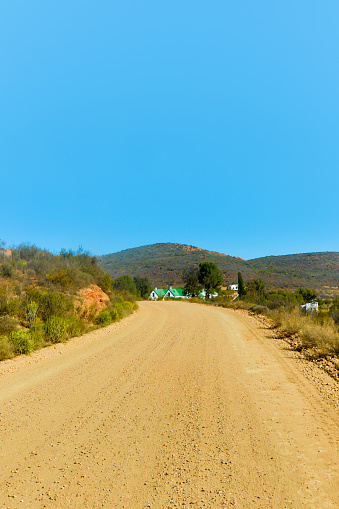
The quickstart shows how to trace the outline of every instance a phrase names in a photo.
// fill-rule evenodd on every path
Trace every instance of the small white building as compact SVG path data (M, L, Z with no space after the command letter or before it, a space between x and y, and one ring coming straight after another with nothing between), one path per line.
M303 305L301 305L301 309L302 309L306 312L318 312L318 302L314 301L312 301Z
M205 289L204 289L199 293L199 297L203 299L205 299L207 294L207 293ZM210 299L211 298L215 298L219 295L218 294L217 292L212 292L214 293L208 294Z
M162 298L163 299L167 291L167 289L158 289L156 286L151 292L150 294L149 299L153 300L157 300L160 298Z
M230 284L229 286L228 284L228 289L232 291L238 291L238 284Z

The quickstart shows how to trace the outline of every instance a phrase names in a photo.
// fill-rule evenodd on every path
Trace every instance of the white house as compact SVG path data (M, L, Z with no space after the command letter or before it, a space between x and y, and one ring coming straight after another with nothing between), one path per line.
M318 302L314 301L312 301L303 305L301 305L301 307L304 311L309 312L314 312L312 311L318 312Z
M228 284L228 289L234 291L238 291L238 284L230 284L229 286Z
M166 293L164 297L165 298L189 298L187 294L186 296L185 290L182 288L174 288L170 287Z
M207 293L205 289L204 289L199 293L199 297L205 299L206 295L206 293ZM209 298L216 298L218 295L218 293L216 292L211 293L213 294L209 294Z
M165 294L167 293L167 289L159 289L156 287L155 287L150 294L149 299L153 300L157 300L160 298L164 298Z

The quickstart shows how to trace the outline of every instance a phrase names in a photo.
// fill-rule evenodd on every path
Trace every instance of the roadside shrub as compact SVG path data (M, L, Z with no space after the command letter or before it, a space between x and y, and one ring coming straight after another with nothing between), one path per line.
M19 313L19 304L18 300L14 299L7 298L3 293L1 296L0 294L0 315L8 315L12 316L20 314Z
M279 326L287 337L292 336L299 333L306 321L306 317L301 315L299 309L295 309L290 312L284 310L280 310L276 313L271 315L273 318L277 326Z
M41 293L40 291L31 289L27 291L25 306L32 301L36 302L38 306L38 310L37 314L45 321L52 316L65 317L71 315L74 309L73 302L69 298L62 294L55 292L50 291Z
M251 304L243 300L235 299L237 300L232 301L226 305L228 306L226 307L233 309L243 309L248 310L251 306Z
M45 346L46 346L46 336L43 321L39 318L37 317L34 324L30 329L31 334L34 341L34 350L39 349Z
M57 316L50 316L47 320L44 326L45 331L47 339L52 343L57 343L66 341L68 337L67 330L67 323L65 319L61 317Z
M69 337L76 337L80 336L86 332L87 328L86 322L84 320L80 319L75 316L66 319L67 335Z
M88 310L84 310L82 314L83 317L87 317L85 318L90 322L94 322L98 312L98 307L96 303L93 303Z
M337 350L339 342L339 333L334 323L329 322L322 324L309 319L304 325L300 332L301 344L303 348L312 349L317 349L319 355L334 354Z
M112 321L110 312L106 310L107 311L102 311L99 313L95 319L95 321L97 324L102 326L109 325L111 322Z
M249 311L255 314L267 314L269 310L267 306L256 304L249 308Z
M110 313L111 321L114 322L118 320L119 320L119 314L117 310L116 309L112 309L108 312Z
M14 331L9 334L8 339L9 342L12 346L15 355L26 354L30 354L34 349L34 340L32 336L30 331L25 329Z
M36 318L38 310L38 304L34 301L29 301L25 307L25 311L26 319L28 326L31 327L34 325Z
M7 335L18 328L19 323L18 320L10 316L6 315L4 316L0 316L0 336L3 335Z
M268 292L265 305L266 304L269 309L275 309L283 307L291 311L295 307L304 303L303 298L301 294L295 294L290 292L286 292L282 290L272 291Z
M1 361L12 358L15 355L11 344L6 337L0 337L0 361Z
M113 309L115 309L118 314L119 318L122 318L129 315L130 314L137 308L137 306L135 302L128 301L125 301L121 302L115 302L113 305Z

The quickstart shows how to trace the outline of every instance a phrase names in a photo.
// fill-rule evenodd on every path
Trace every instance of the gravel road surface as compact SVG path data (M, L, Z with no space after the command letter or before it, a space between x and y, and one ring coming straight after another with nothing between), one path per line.
M231 310L179 302L142 302L138 312L123 322L87 336L0 365L0 508L154 508L158 509L177 508L339 508L338 450L338 409L321 395L314 384L298 367L297 362L265 335L252 319Z

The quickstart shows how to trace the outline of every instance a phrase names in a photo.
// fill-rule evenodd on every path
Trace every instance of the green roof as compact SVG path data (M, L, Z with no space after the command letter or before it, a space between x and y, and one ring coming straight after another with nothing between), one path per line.
M185 291L185 289L181 288L170 288L169 290L175 298L176 297L184 297L186 296Z
M165 289L160 289L156 288L153 290L158 296L159 297L163 297L166 293L169 290Z

